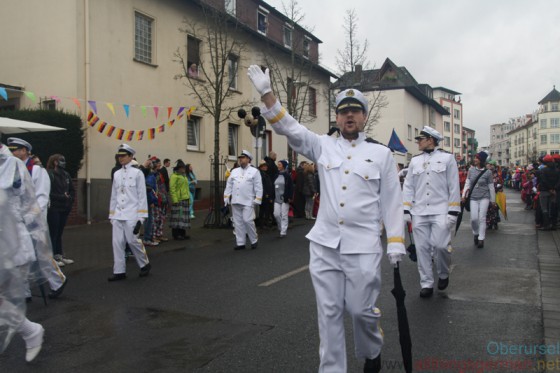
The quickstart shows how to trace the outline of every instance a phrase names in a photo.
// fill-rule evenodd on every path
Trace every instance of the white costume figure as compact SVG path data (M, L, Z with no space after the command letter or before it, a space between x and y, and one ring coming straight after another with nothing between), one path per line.
M421 288L420 297L430 297L433 293L434 279L432 267L432 255L438 274L438 290L444 290L449 284L449 269L451 261L451 253L448 246L460 209L460 202L458 168L453 155L438 148L437 144L443 137L431 127L425 126L416 139L422 153L415 156L411 159L403 186L405 217L412 220L413 230L417 252Z
M26 344L26 360L31 361L37 356L42 347L44 331L42 325L29 321L25 316L25 300L28 290L27 280L39 281L43 278L42 269L51 264L40 259L48 257L51 250L48 229L37 202L31 178L24 164L12 155L5 145L0 144L0 212L0 278L0 353L4 351L15 331L22 336Z
M126 274L125 247L127 243L132 251L140 268L140 277L148 276L151 269L151 265L144 247L135 230L138 223L142 223L148 216L147 196L145 178L142 171L132 165L132 161L135 150L127 144L122 144L118 149L117 155L122 168L115 172L113 179L109 216L112 226L112 240L114 259L113 275L108 278L109 281L125 280Z
M356 356L365 360L364 372L379 372L381 368L380 354L383 340L378 323L381 313L375 304L381 288L381 260L383 253L381 239L380 220L384 222L388 237L387 251L391 264L396 265L405 253L403 231L402 196L395 163L390 150L386 147L366 140L363 130L367 116L367 101L361 92L351 89L340 92L336 98L337 123L341 132L341 137L336 138L311 132L287 113L271 92L268 70L264 74L259 66L254 65L249 67L248 73L267 108L261 113L271 124L276 133L286 136L291 147L317 164L321 188L321 203L315 225L307 236L310 241L310 272L316 294L320 337L320 372L346 372L347 368L344 323L344 309L349 313L353 323Z
M224 194L224 206L231 204L236 241L236 245L235 250L245 249L246 239L248 235L252 250L257 248L258 237L255 225L255 212L254 205L260 205L262 201L263 188L261 176L259 170L251 165L252 154L244 149L237 159L240 166L232 170L227 182Z
M46 225L51 183L50 178L47 172L43 167L32 164L32 159L28 157L33 147L27 141L17 138L12 137L8 139L8 147L16 157L22 160L30 173L34 188L37 202L41 211L41 215ZM49 284L50 289L49 298L56 298L61 295L67 283L67 279L54 259L52 249L49 253L37 252L42 255L45 254L46 258L41 258L42 261L50 263L50 265L43 267L43 273ZM24 239L21 244L33 246L29 240ZM27 297L32 296L29 288Z

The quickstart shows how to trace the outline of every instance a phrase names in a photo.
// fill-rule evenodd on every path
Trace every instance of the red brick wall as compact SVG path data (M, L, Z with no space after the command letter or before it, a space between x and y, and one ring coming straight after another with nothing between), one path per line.
M72 209L68 218L67 225L74 225L85 224L87 221L86 217L79 214L78 213L78 197L79 193L77 192L78 190L78 183L77 179L73 179L74 190L76 191L76 197L74 200L73 204Z

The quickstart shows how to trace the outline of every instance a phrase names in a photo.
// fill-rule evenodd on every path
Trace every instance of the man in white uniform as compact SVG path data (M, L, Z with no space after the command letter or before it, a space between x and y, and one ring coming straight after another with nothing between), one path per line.
M34 165L31 158L29 157L33 147L26 141L19 138L12 137L7 139L8 147L14 156L22 161L29 171L33 183L38 204L41 210L41 215L47 223L47 216L51 183L50 178L46 170L42 166ZM62 293L68 281L66 277L62 272L50 252L49 258L42 258L42 260L47 260L53 263L48 267L44 267L44 274L48 282L51 289L48 295L51 299L59 297ZM28 242L25 239L21 242ZM32 295L29 291L29 297Z
M351 89L340 92L336 98L336 120L341 133L340 138L315 134L292 118L276 99L271 90L269 71L263 72L259 66L251 65L248 74L266 107L262 114L272 125L275 132L286 136L291 147L317 164L321 187L321 203L315 225L307 236L310 241L310 263L309 268L317 300L320 341L320 372L346 372L347 368L344 322L344 309L348 312L353 322L356 357L365 359L364 372L379 372L381 368L380 355L383 339L378 323L381 313L375 304L381 288L381 261L383 250L381 240L380 221L383 220L387 233L387 251L391 264L396 265L405 253L403 231L402 196L395 163L390 150L385 146L367 141L363 131L367 116L368 103L361 92Z
M460 202L458 169L453 155L439 148L438 144L442 139L441 134L431 127L425 126L416 139L421 153L413 157L408 168L408 172L403 185L405 221L412 223L417 254L421 288L420 296L424 298L431 297L433 293L434 279L432 265L432 255L438 274L438 290L445 290L449 283L449 269L451 261L451 253L448 248L451 237L451 233L455 226L460 209Z
M112 240L114 259L113 275L109 277L107 281L117 281L126 279L126 269L125 248L127 243L133 253L140 268L139 277L147 277L151 269L147 254L141 240L137 236L139 227L148 216L147 196L145 178L142 171L132 165L133 156L136 150L126 144L121 144L117 152L118 160L122 168L115 172L113 180L109 216L112 226Z
M251 165L252 157L251 153L244 149L238 158L239 167L232 170L227 182L224 194L224 205L226 206L231 203L232 212L236 242L236 246L233 250L240 250L245 249L246 239L248 235L252 249L257 249L258 237L255 225L255 210L254 205L261 205L263 192L262 179L259 170Z

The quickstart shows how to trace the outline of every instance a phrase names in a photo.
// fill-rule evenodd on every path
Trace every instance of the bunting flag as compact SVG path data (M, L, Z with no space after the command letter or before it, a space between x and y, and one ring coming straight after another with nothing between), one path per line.
M79 109L81 110L81 105L80 101L76 98L72 98L72 100L76 105L78 108Z
M191 115L191 114L196 108L197 107L191 106L187 112L187 116L189 120Z
M88 115L88 123L90 127L96 126L94 125L99 121L99 117L98 117L90 111L90 115Z
M112 103L106 103L107 106L112 113L114 117L115 115L115 111L114 107Z
M168 112L168 119L170 119L171 113L173 109L172 107L169 107L167 108Z
M111 124L108 128L107 133L106 132L107 137L111 137L116 127L112 125Z
M56 103L60 103L61 101L61 99L57 96L50 96L51 99L55 100Z
M8 99L7 92L5 88L1 87L0 88L0 96L1 96L7 101Z
M88 101L88 102L91 108L93 109L94 113L98 114L97 113L97 109L96 102L91 100Z
M116 136L116 137L118 140L122 140L124 134L124 130L122 129L118 129Z
M103 121L99 124L99 125L97 129L99 133L103 133L104 130L107 124L107 122Z
M394 129L393 128L392 134L389 141L388 146L392 151L395 151L403 153L407 153L407 149L404 146L402 142L397 135Z
M129 110L130 106L128 104L124 104L123 107L124 110L127 118L129 117Z
M151 141L152 140L155 138L155 128L150 128L148 131L148 137Z
M153 108L155 115L156 119L158 118L159 108L158 106L154 106Z
M157 130L158 133L163 133L165 130L165 125L162 125L158 127Z
M170 127L173 126L173 125L175 121L175 119L172 120L167 123Z
M141 111L144 117L148 116L147 115L147 110L146 106L141 106L140 109L141 107Z
M126 141L131 141L133 138L135 132L134 130L130 130L129 132L128 130L126 137Z
M143 139L144 130L140 130L142 131L138 131L137 136L137 140L139 141Z
M178 116L182 113L185 108L184 106L181 106L178 111L176 115L177 116Z
M88 111L87 121L89 122L93 116L94 115L92 111Z
M28 98L34 102L36 102L36 97L34 93L30 91L24 91L24 93Z

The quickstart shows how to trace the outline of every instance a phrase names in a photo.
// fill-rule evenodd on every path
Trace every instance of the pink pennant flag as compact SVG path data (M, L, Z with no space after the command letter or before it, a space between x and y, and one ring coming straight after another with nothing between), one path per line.
M171 113L173 109L172 107L169 107L167 108L168 112L168 120L170 117Z
M76 98L72 98L72 100L79 109L81 109L81 105L80 101Z
M153 108L155 115L156 118L158 118L159 108L158 106L154 106Z
M61 101L61 99L57 96L50 96L51 99L55 100L56 103L60 103Z
M91 100L87 102L89 103L89 104L95 114L97 114L97 112L96 101Z
M115 111L114 107L112 103L106 103L107 106L112 113L114 117L115 115Z

